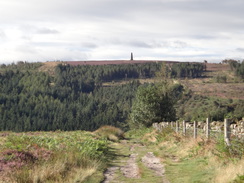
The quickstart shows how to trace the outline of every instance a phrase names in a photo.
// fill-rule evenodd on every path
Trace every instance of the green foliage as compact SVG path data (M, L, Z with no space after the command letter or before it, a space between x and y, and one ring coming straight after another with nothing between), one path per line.
M163 129L159 132L158 132L156 137L158 142L161 142L168 139L169 137L170 139L175 131L173 131L175 130L170 127L164 127L166 128L161 128Z
M243 183L244 181L244 175L237 175L237 178L232 182L235 183Z
M231 70L235 70L238 66L238 61L231 59L228 60L226 59L222 61L222 63L229 64L231 68Z
M136 129L132 129L126 132L126 137L136 139L134 138L139 139L141 140L143 136L147 133L151 133L153 130L153 128L141 127L143 128Z
M121 139L124 139L124 133L121 129L111 126L103 126L101 127L95 131L95 135L96 134L101 137L112 141L117 141Z
M239 64L237 68L236 66L236 75L243 79L244 79L244 61L241 61L243 62Z
M241 119L244 115L243 106L244 108L244 101L242 100L238 100L220 99L215 97L211 97L196 95L190 92L186 92L182 97L177 103L176 106L177 116L181 119L183 119L189 121L204 121L206 117L211 117L209 118L213 121L223 121L225 117L229 117L233 119Z
M128 127L127 122L132 105L132 101L135 97L137 89L141 84L137 81L129 82L128 79L147 78L157 75L166 82L168 77L201 77L201 64L189 63L183 63L168 65L155 63L135 64L92 66L86 65L82 66L58 65L54 74L50 75L44 72L39 72L38 68L43 64L39 63L30 63L20 62L16 64L6 65L1 65L0 70L0 130L10 130L18 132L23 131L38 131L42 130L47 131L60 129L63 130L95 130L104 125L112 125L127 130ZM175 119L174 109L170 107L182 96L183 87L180 85L169 86L170 93L164 86L149 85L137 93L142 97L136 100L133 107L134 118L145 122L148 127L153 120L158 121L169 119ZM178 104L177 109L177 114L179 118L190 119L202 119L210 115L214 121L223 119L225 115L238 119L244 116L243 107L244 105L242 100L236 101L232 103L220 100L192 95L189 91ZM102 84L105 82L118 81L123 81L124 84L108 85ZM175 70L180 73L189 73L172 75ZM166 102L169 108L164 108ZM149 105L144 105L144 103L152 103ZM138 125L142 123L134 123Z
M92 65L94 66L88 65L77 66L63 65L61 64L57 66L56 70L58 82L64 85L70 84L73 89L80 89L80 80L81 81L85 82L83 83L95 82L96 85L100 83L100 82L126 79L133 78L147 78L154 77L156 72L160 70L161 64L156 63L152 62L153 63L135 64L131 64L109 65ZM79 82L75 83L71 81L75 81L78 80Z
M243 158L244 152L244 142L239 139L232 138L230 146L227 146L224 140L223 134L222 136L217 139L216 148L217 153L214 154L217 155L219 157L227 160L228 159L232 159L236 158L240 159Z
M217 83L226 83L227 81L227 77L224 75L217 75L215 79Z
M236 76L240 77L240 78L244 79L244 59L242 62L234 60L230 59L232 60L226 60L222 61L225 63L229 63L229 64L231 68L231 70L233 70L235 72Z
M190 78L194 78L201 77L204 70L204 64L198 63L176 63L178 64L173 64L171 68L171 72L170 74L172 78L186 78L186 77Z
M101 138L99 139L94 139L92 135L86 132L78 131L73 132L51 133L42 133L33 135L24 134L20 136L13 134L8 136L5 142L1 147L2 152L7 149L22 151L29 151L37 146L45 148L49 150L56 151L60 151L64 152L73 150L91 158L97 158L103 156L107 153L108 147L107 140Z
M20 61L15 64L13 63L8 65L2 64L0 66L0 73L1 73L12 70L12 71L16 71L15 72L19 70L27 72L25 71L33 71L37 69L41 66L43 65L43 64L39 62L35 63L31 63Z
M61 129L62 130L94 130L104 125L113 125L119 127L125 127L127 117L129 113L136 90L140 83L136 81L128 82L124 84L112 86L103 86L101 82L119 79L137 78L152 77L161 65L156 63L124 65L86 66L71 66L59 65L56 69L55 75L48 75L48 73L40 72L36 70L39 66L24 63L19 66L15 65L7 66L3 67L3 71L0 75L0 130L24 131L53 130ZM25 66L27 68L31 67L33 69L25 70Z
M130 119L129 124L131 128L136 128L146 126L144 127L148 127L151 126L153 122L170 121L175 120L176 116L175 110L174 108L174 104L178 94L182 91L182 87L178 85L177 86L171 86L170 87L168 83L160 83L162 84L153 85L151 84L147 86L142 86L138 88L134 102L133 101L132 111L130 115Z

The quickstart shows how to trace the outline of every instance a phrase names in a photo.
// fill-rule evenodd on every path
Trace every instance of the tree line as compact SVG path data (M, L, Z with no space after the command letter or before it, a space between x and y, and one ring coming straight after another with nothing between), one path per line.
M171 78L195 78L202 77L202 75L205 70L206 69L204 64L200 63L176 63L178 64L174 64L168 69L170 70L170 74L169 74Z
M105 65L93 66L89 65L77 66L72 66L64 64L60 64L55 68L54 76L44 72L39 72L38 68L43 64L39 63L32 63L20 62L16 64L6 65L0 65L0 130L25 131L37 131L42 130L47 131L60 129L61 130L94 130L103 125L111 125L124 128L127 128L127 121L132 109L137 109L131 106L136 95L140 96L136 91L141 84L135 79L154 77L161 68L161 63L126 64L120 65ZM171 77L200 77L203 70L201 64L195 64L183 63L174 65L168 71ZM163 103L173 104L169 92L160 93L155 91L161 88L157 86L145 86L147 91L153 95L152 91L156 93L158 97L162 99L161 103L157 104L163 109ZM111 82L118 80L128 80L125 84L107 86L103 86L103 82ZM170 109L167 113L171 117L174 111ZM139 93L145 93L140 88ZM162 116L156 119L164 119ZM178 91L170 89L170 91Z
M58 65L55 71L55 75L50 75L44 72L38 72L37 69L41 64L20 63L22 64L12 64L8 66L2 65L0 77L0 130L26 131L49 130L94 130L103 125L112 125L121 127L125 126L125 122L129 113L136 90L140 84L137 80L116 86L105 87L101 85L105 81L109 81L133 78L138 78L153 77L161 65L154 63L140 64L118 65L90 66L82 66Z
M244 60L241 62L236 60L230 59L229 60L225 60L221 61L224 63L228 63L230 66L232 71L233 70L235 73L235 75L243 79L244 79Z

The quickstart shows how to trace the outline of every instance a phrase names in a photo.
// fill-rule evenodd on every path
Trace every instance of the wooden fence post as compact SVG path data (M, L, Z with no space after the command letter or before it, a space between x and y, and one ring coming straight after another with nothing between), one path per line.
M180 132L179 131L179 123L180 122L176 121L176 133Z
M210 122L209 118L206 118L206 136L208 140L210 137Z
M228 146L232 145L230 143L230 125L228 119L225 119L224 122L224 138L226 139L224 139L227 146Z
M198 124L195 120L194 123L194 139L198 138L197 137L197 126Z
M183 122L183 135L186 136L186 123L184 119Z

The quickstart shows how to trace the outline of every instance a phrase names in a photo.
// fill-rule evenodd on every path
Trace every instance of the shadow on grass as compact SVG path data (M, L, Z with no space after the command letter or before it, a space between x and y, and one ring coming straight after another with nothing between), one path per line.
M111 147L110 147L106 156L106 164L109 168L109 166L113 166L113 162L120 159L121 158L127 158L129 157L129 153L128 155L122 154L122 152L120 152L117 148Z

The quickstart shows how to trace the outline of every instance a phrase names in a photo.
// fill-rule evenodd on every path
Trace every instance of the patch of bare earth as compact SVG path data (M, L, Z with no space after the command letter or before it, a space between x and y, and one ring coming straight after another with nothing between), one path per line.
M140 178L139 171L139 169L136 163L137 154L131 154L129 157L128 161L127 161L125 166L120 166L122 167L117 166L113 166L108 168L104 173L104 177L105 177L104 181L101 183L107 183L114 182L117 180L114 180L115 178L116 171L119 170L122 172L123 176L127 177L128 178Z
M121 170L124 176L128 178L140 178L139 169L137 164L136 163L136 159L138 154L131 154L128 161L127 160L127 164L123 167L121 167Z
M221 64L211 63L207 63L206 66L206 70L209 71L228 71L232 69L230 67L229 64Z
M153 153L154 152L149 152L144 156L142 157L142 161L146 167L154 171L155 175L160 176L161 176L163 180L162 181L163 183L167 183L169 182L164 176L165 171L164 167L161 163L159 158L156 157Z
M116 166L112 167L109 167L104 173L105 180L101 183L108 183L114 180L115 174L115 172L120 168Z
M127 143L122 143L125 145L129 145L129 150L130 148L131 153L128 160L127 160L125 165L121 166L113 166L107 169L104 173L105 181L104 179L103 183L117 182L121 182L119 180L115 180L119 177L117 176L116 175L117 171L121 171L122 175L127 178L136 180L141 179L140 171L136 160L142 156L137 154L143 152L144 156L141 159L141 161L145 166L146 167L154 172L155 176L162 177L162 182L165 183L169 183L169 182L165 177L164 175L165 171L164 167L161 163L160 159L155 156L152 152L144 152L146 147L142 145L138 144L133 144L131 145L126 142ZM125 162L122 160L120 160L120 162ZM136 151L137 153L134 152ZM139 180L142 181L144 180Z
M43 63L43 64L39 69L40 72L47 72L52 75L54 74L56 66L59 64L63 63L58 61L54 62L56 61L50 61L52 62L47 62Z

